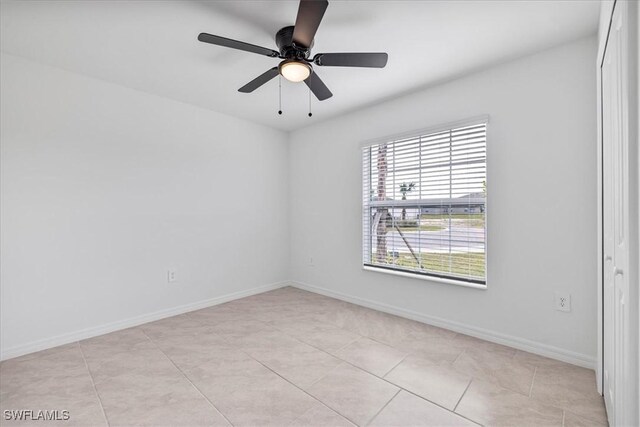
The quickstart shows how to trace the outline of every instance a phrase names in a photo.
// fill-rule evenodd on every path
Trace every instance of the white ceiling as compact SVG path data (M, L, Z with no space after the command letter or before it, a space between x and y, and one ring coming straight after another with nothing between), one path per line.
M274 35L281 27L294 24L298 1L45 1L1 1L1 51L151 93L240 117L283 130L297 129L327 118L510 59L595 33L598 19L599 1L331 1L318 31L313 52L368 51L385 51L390 54L386 69L372 69L316 67L318 73L335 95L327 101L312 100L313 118L307 117L309 100L307 86L282 80L283 116L278 116L278 79L273 80L250 95L237 92L238 88L279 62L275 59L198 42L195 37L202 31L275 49Z

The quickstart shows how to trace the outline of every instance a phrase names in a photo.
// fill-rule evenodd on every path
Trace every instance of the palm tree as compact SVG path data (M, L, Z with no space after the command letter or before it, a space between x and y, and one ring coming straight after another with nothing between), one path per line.
M399 189L402 195L402 200L406 200L406 195L410 192L412 191L416 184L412 182L408 184L404 183L400 184ZM402 216L401 217L404 222L406 219L406 210L403 206L402 212Z
M485 202L486 204L486 197L487 193L486 180L484 180L482 181L483 197L485 198ZM484 213L485 211L485 204L481 204L480 209L481 213Z
M388 221L389 216L388 209L384 207L379 207L376 211L376 215L374 219L374 223L376 227L377 242L376 247L376 254L377 262L382 263L386 263L387 255L387 242L386 237L389 220ZM387 164L387 144L383 144L378 147L377 160L378 179L377 186L377 200L386 200L386 186Z

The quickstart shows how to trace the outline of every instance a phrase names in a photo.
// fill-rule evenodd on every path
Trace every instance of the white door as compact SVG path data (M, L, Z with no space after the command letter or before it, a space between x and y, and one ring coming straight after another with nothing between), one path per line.
M619 0L615 6L602 67L603 195L603 262L604 278L603 301L604 316L603 321L604 344L603 353L603 389L610 425L627 425L624 419L627 410L624 396L629 396L629 390L624 389L630 384L625 378L629 372L629 350L628 346L631 341L629 333L629 311L628 307L629 287L628 269L629 265L629 249L628 245L629 231L629 161L627 63L627 29L625 22L627 3Z

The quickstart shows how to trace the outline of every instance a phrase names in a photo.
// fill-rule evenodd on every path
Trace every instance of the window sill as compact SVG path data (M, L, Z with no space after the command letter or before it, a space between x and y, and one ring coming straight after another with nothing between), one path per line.
M483 290L487 289L487 284L480 284L472 283L460 280L450 279L407 272L391 270L386 268L379 268L368 266L362 266L363 270L382 273L399 276L422 280L459 286Z

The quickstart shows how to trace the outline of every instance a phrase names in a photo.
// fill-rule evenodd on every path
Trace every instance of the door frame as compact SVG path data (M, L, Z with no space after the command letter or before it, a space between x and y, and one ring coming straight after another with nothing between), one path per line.
M604 249L604 237L603 218L604 214L603 193L604 182L603 169L603 119L602 98L603 94L602 79L602 68L616 1L605 1L601 2L600 21L598 36L598 48L596 62L597 98L597 281L598 285L597 292L597 362L595 368L598 393L603 394L604 332L603 322L604 314L603 298L604 294L604 271L603 267Z

